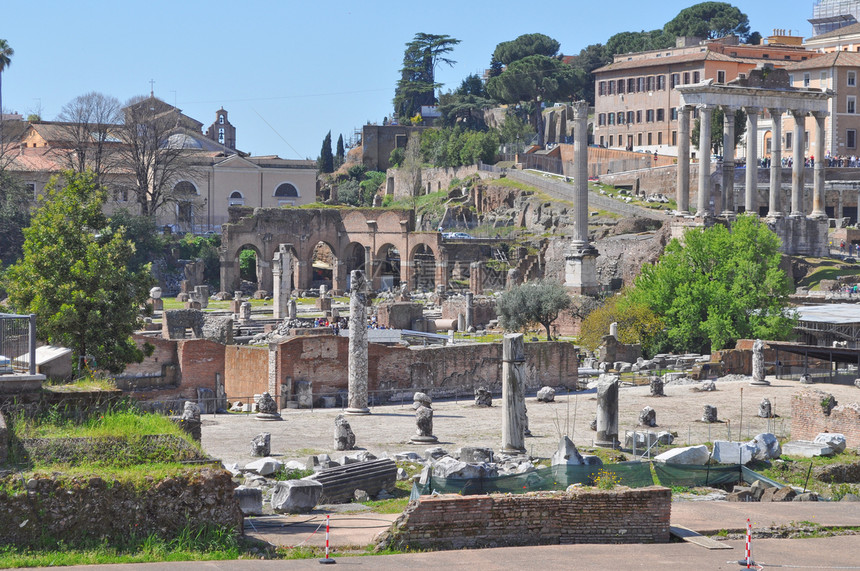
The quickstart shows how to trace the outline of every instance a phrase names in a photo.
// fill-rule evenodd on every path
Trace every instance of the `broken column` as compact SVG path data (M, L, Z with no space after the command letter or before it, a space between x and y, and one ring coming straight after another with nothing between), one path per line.
M297 315L297 311L296 300L290 299L288 303L287 310L287 315L288 319L295 319Z
M754 342L752 352L752 380L751 384L756 385L767 385L771 384L765 379L765 370L763 350L764 344L762 340L756 339Z
M470 291L465 292L465 298L466 302L465 307L465 330L469 332L473 326L474 328L474 309L473 300L474 294Z
M352 414L370 414L368 406L368 347L366 310L367 298L367 281L364 271L358 270L352 270L350 278L350 315L348 365L348 407L345 413Z
M343 415L337 415L335 422L334 441L335 449L339 451L352 450L355 445L355 435L351 428L349 422L345 419Z
M250 302L242 302L239 308L239 319L240 323L246 324L251 321L251 310L252 306Z
M574 293L585 294L595 291L598 286L596 264L598 252L589 242L588 233L588 166L587 162L588 152L588 104L584 101L578 101L573 104L574 110L574 172L573 196L574 210L573 238L565 253L565 286Z
M275 319L283 319L288 316L288 303L291 293L292 269L292 255L287 244L280 244L278 250L275 252L272 263L273 287L273 315Z
M480 295L484 293L484 267L483 262L478 261L470 263L470 291L474 294Z
M413 397L413 408L415 409L416 429L416 434L411 438L410 442L414 444L420 444L435 443L439 440L433 434L433 419L432 400L427 394L420 392L416 392Z
M718 421L717 414L717 408L712 405L704 405L703 413L702 422L709 423L714 423Z
M758 416L761 418L773 418L772 409L772 405L769 399L765 398L761 402L759 406L759 411Z
M619 445L618 436L618 394L620 381L617 376L599 383L597 389L597 436L594 444L601 447L614 448Z
M525 453L525 428L524 424L525 410L523 385L525 381L524 366L525 360L523 334L504 334L502 352L502 386L503 394L502 445L502 452L509 453Z
M650 378L650 394L652 397L665 396L664 391L664 382L661 376L654 376Z

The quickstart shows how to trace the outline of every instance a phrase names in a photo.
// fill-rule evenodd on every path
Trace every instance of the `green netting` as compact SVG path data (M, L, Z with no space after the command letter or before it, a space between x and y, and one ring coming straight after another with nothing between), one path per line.
M743 465L742 470L742 476L744 481L751 484L758 480L770 485L779 489L785 487L785 485L755 472Z
M454 493L465 495L496 493L522 493L530 491L563 490L572 484L577 483L590 485L594 483L594 476L601 470L614 474L618 484L631 487L646 487L654 484L649 464L640 462L630 462L597 466L562 465L538 469L529 473L484 478L462 479L431 477L429 482L423 485L416 483L413 487L412 498L431 493Z
M759 474L740 464L699 466L665 463L654 463L655 472L661 485L668 487L683 486L687 487L745 483L751 484L758 480L780 489L784 485Z

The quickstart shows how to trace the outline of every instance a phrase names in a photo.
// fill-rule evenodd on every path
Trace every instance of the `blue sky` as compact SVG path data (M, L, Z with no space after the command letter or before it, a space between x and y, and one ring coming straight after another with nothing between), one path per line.
M16 52L9 68L2 74L3 108L25 114L40 111L44 120L54 119L66 102L89 91L99 91L125 101L131 97L149 93L152 78L156 95L209 126L223 104L237 130L237 148L256 154L277 154L285 158L317 158L325 133L331 129L333 141L342 133L346 141L367 122L379 122L391 113L391 104L405 45L418 32L446 34L462 41L450 56L458 62L453 68L441 67L436 74L446 90L456 88L465 76L485 70L496 45L526 33L540 32L558 40L564 54L576 54L588 44L601 43L617 32L656 29L695 2L687 0L586 2L565 0L553 3L438 1L425 3L378 1L203 1L183 1L3 0L0 10L0 34ZM731 2L749 16L752 29L766 36L778 27L809 37L813 0L751 0Z

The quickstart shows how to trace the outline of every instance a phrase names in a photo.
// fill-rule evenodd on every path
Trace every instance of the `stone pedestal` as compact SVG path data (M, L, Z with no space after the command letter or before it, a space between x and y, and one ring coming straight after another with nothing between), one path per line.
M416 392L413 398L413 408L415 409L416 423L416 434L411 437L410 442L414 444L430 444L438 442L437 437L433 435L433 415L432 402L429 396L424 393Z
M523 386L525 382L525 360L523 334L505 334L503 341L502 388L503 413L502 424L502 452L509 453L525 453L525 405L523 396L524 392Z
M365 274L362 270L351 271L350 282L351 289L350 297L349 351L348 358L348 407L345 413L356 415L371 414L368 405L368 354L367 317L366 313L368 286Z
M595 445L600 447L613 448L619 446L618 433L618 395L620 380L616 377L602 382L598 385L597 392L597 421L596 426L597 432L597 436L595 440Z
M596 292L598 288L597 270L596 263L598 252L594 247L587 245L581 246L572 246L565 254L565 285L570 292L580 295L585 295Z

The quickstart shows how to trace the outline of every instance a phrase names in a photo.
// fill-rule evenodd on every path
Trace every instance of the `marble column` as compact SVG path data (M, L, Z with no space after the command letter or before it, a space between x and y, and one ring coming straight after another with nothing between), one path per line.
M735 157L735 108L724 106L723 150L722 181L722 215L726 217L734 216L735 212L734 201L734 179Z
M773 218L782 216L780 195L781 191L782 155L782 126L781 121L784 110L780 108L770 108L769 110L772 120L771 157L769 199L769 206L768 217Z
M758 215L758 194L757 190L758 182L758 164L757 133L758 115L761 109L754 107L746 107L745 111L747 115L746 132L746 161L745 184L745 212Z
M710 173L711 151L711 118L713 110L713 106L703 105L698 105L700 124L698 151L699 170L698 177L698 204L696 214L697 217L706 217L712 214L709 203L710 201Z
M474 326L474 303L473 299L474 295L470 290L465 293L465 327L467 331Z
M525 405L523 396L525 379L525 359L523 334L504 334L502 352L502 399L503 403L502 420L502 453L525 453Z
M804 216L803 205L803 200L805 163L804 153L805 149L805 124L806 112L792 110L791 113L795 121L794 130L792 175L791 206L790 216Z
M348 361L348 407L345 412L349 414L369 414L368 401L368 347L366 310L368 289L365 273L360 270L353 270L350 277L350 311Z
M827 113L817 112L813 114L816 122L815 131L816 140L814 154L815 162L813 168L814 175L813 210L811 214L811 218L822 219L826 219L824 187L825 185L825 161L824 157L825 149L825 122Z
M473 294L480 295L484 294L484 264L480 261L470 263L470 290Z
M280 244L278 249L275 253L272 263L273 287L273 317L276 319L283 319L287 316L288 304L291 293L292 269L292 255L288 244Z
M618 401L620 379L616 378L600 382L597 388L597 437L595 441L596 446L611 448L618 446L618 414L619 410Z
M754 342L752 352L752 385L770 385L769 381L766 380L765 376L764 353L763 355L764 345L763 340L757 339Z
M588 103L584 101L578 101L573 104L574 110L574 164L573 201L574 205L573 236L572 246L582 248L588 244L588 166L587 162L588 144L588 131L587 127L588 111Z
M677 108L678 116L677 141L678 154L677 171L677 189L676 193L677 201L677 208L680 213L685 214L689 213L690 157L690 107L682 105Z

